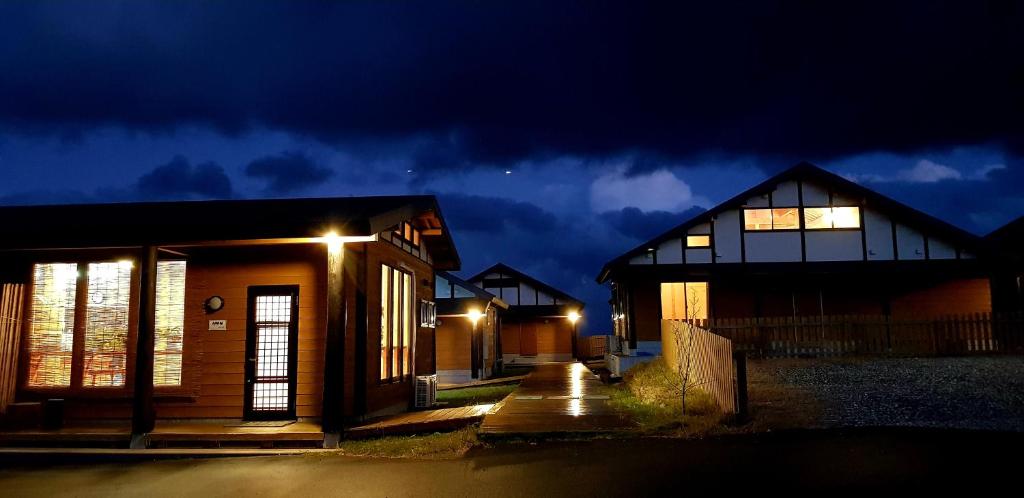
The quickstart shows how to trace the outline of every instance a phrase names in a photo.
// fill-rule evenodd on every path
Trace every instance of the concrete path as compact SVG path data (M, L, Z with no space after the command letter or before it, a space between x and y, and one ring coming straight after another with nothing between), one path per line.
M585 365L578 363L540 364L522 382L493 412L486 415L479 431L484 435L533 435L557 433L604 432L629 429L631 425L629 421L609 405L608 395L603 394L603 384Z

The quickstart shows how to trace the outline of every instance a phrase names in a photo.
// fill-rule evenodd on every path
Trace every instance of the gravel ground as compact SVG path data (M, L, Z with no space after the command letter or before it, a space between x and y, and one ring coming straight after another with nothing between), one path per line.
M822 427L903 426L1024 431L1024 356L1000 356L994 357L920 358L752 360L749 364L751 409L756 424L768 429L804 426Z

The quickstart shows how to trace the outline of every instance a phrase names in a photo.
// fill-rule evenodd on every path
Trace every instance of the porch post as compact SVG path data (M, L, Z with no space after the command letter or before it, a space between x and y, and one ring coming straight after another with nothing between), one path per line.
M155 423L155 412L153 404L153 374L154 356L157 250L157 246L147 246L142 249L139 262L140 276L140 300L137 331L132 420L132 436L131 447L136 448L145 448L145 435L153 430Z
M343 244L338 243L334 245L328 244L327 267L327 324L325 350L322 419L322 429L325 434L325 447L332 441L336 441L342 429L344 389L344 346L346 310L346 304L344 293L344 269L345 249Z
M479 379L480 357L481 357L477 331L478 329L479 320L475 322L471 321L471 330L470 334L471 342L471 379Z

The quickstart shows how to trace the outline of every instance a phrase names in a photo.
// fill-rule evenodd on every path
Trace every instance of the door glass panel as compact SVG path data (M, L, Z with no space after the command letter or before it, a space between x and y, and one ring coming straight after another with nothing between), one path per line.
M256 359L252 409L257 412L264 411L284 411L288 409L290 395L289 362L289 347L292 297L288 295L281 296L256 296Z

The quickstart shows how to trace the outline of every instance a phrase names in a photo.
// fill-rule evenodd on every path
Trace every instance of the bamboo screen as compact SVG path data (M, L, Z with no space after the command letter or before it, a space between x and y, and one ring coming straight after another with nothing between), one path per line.
M22 319L24 288L23 284L8 283L10 284L0 284L0 415L6 413L7 406L15 400L17 376L17 366Z
M183 353L186 265L185 261L161 261L157 264L156 293L154 365L153 381L155 386L181 386L182 362Z
M123 386L125 382L127 357L127 340L129 328L129 313L132 266L131 262L114 262L92 263L88 264L88 295L84 343L83 370L83 386L96 387L116 387Z
M62 387L70 385L74 332L76 285L78 276L77 264L71 263L36 264L33 270L32 305L27 347L29 364L28 385L32 387Z

